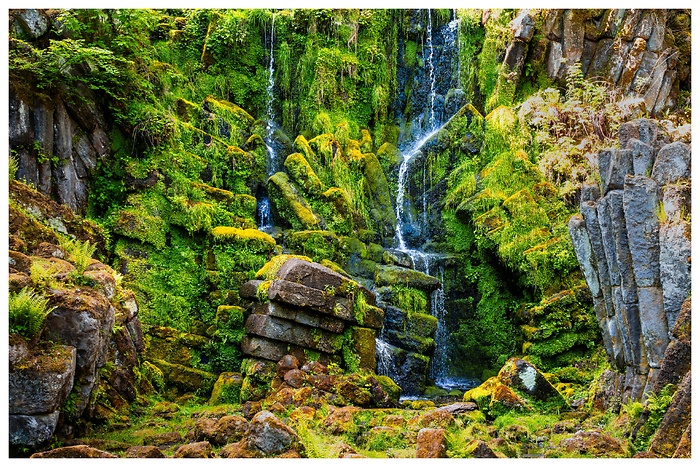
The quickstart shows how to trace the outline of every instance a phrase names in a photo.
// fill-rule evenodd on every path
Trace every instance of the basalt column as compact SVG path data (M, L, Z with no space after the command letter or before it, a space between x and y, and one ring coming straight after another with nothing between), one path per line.
M620 372L624 372L623 398L640 399L652 386L666 349L672 338L671 333L684 301L689 297L691 288L690 261L690 177L691 153L690 146L680 141L671 142L671 137L652 120L641 119L621 125L619 132L620 149L605 149L597 156L601 185L585 185L581 198L581 213L570 219L569 230L580 265L593 296L596 313L609 359Z

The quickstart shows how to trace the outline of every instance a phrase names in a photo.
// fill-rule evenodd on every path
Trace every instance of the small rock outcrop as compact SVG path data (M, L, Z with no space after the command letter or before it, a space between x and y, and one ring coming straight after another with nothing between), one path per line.
M655 120L639 119L619 126L620 149L605 149L597 156L601 185L584 185L581 197L580 213L570 219L569 230L577 257L593 297L595 312L609 359L622 374L619 384L623 402L628 398L638 400L653 387L668 345L674 338L670 332L676 323L684 301L688 298L691 290L690 197L691 149L686 143L669 141L669 136Z
M546 402L563 408L567 406L566 400L535 366L525 360L512 357L499 372L497 376L490 378L479 386L466 392L463 397L465 403L473 402L484 412L494 417L505 411L516 410L526 411L532 409L532 402Z
M138 316L139 307L132 291L117 285L115 270L97 260L68 248L81 238L85 245L94 245L96 253L104 249L104 237L97 225L76 215L24 184L12 180L10 187L10 209L11 217L9 267L10 291L15 294L30 289L46 298L48 312L36 336L29 338L18 333L10 335L9 403L10 445L12 449L40 449L55 435L75 435L80 419L103 420L134 401L139 393L137 376L138 354L144 350L143 334ZM92 396L97 392L105 395L99 398Z

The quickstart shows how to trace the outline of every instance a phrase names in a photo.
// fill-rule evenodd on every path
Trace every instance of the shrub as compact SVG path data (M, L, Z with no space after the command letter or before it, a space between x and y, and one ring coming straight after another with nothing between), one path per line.
M39 293L32 289L25 287L20 292L10 294L8 303L9 313L9 330L11 334L16 333L21 335L26 338L31 339L37 336L42 329L44 321L47 315L53 311L55 307L51 307L47 304L49 300Z

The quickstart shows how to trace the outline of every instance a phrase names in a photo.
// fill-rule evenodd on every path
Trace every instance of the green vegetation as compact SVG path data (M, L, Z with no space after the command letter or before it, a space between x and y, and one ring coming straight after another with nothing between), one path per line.
M9 332L12 334L16 333L28 339L32 339L37 338L43 327L44 321L47 315L53 311L54 307L49 306L49 299L43 296L41 293L26 287L15 293L10 293L8 302L9 316Z

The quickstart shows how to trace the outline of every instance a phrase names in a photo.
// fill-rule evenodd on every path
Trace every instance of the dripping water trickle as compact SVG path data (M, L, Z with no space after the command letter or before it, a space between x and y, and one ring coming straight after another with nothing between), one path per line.
M278 171L278 165L277 156L272 139L275 125L274 122L274 74L275 70L274 65L274 27L275 15L272 16L269 53L268 74L268 84L266 89L267 97L266 109L267 117L266 135L265 139L267 155L267 174L268 178ZM273 227L270 201L266 190L264 190L258 202L257 211L258 230L269 232Z

